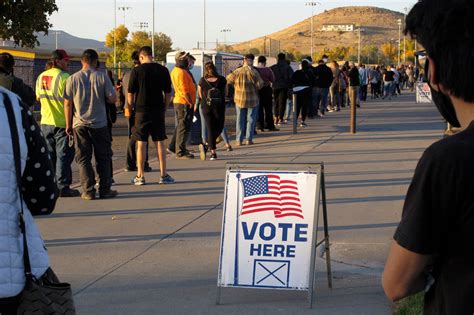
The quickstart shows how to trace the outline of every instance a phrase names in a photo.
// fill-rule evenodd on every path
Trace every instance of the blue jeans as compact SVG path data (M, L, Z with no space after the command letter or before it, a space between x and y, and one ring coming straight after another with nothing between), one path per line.
M207 143L207 136L208 138L206 124L204 123L205 121L204 115L202 111L202 106L199 107L199 112L201 120L201 135L202 143ZM224 126L223 130L220 136L221 136L225 144L230 144L230 140L229 140L225 126Z
M256 124L258 110L258 106L251 108L240 108L236 106L236 112L237 116L236 123L236 141L241 143L244 139L244 132L246 135L246 141L252 141L253 139L254 131Z
M384 97L391 97L392 95L392 88L393 82L391 81L386 81L388 82L384 82Z
M314 108L315 112L319 109L321 113L325 112L327 108L328 96L329 92L329 88L316 88L315 91L314 98L314 103L315 107Z
M68 137L64 128L59 128L55 126L47 125L41 125L41 129L46 142L47 146L55 172L58 189L61 190L69 188L72 182L72 177L71 164L74 159L75 150L74 147L70 147L68 143Z

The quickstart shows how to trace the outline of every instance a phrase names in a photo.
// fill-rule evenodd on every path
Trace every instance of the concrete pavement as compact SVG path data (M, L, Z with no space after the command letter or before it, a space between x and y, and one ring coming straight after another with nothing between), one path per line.
M159 173L154 171L146 176L148 186L137 187L130 185L131 173L118 173L115 177L119 198L109 200L84 201L80 199L60 199L53 215L38 221L50 253L52 265L62 280L72 282L78 314L262 314L277 313L360 314L388 314L392 311L380 285L380 277L393 232L400 218L404 197L418 159L425 148L442 137L444 125L434 106L414 104L414 94L406 94L392 101L363 103L358 116L358 134L348 134L349 110L329 114L323 119L308 120L308 127L292 136L290 126L283 126L281 132L259 135L254 146L235 148L235 152L218 151L219 161L183 161L169 158L169 172L178 182L173 185L162 186L157 184ZM324 260L318 259L314 310L307 310L306 294L299 292L280 292L261 290L223 289L222 305L216 306L215 302L225 169L225 161L247 162L325 162L331 246L334 274L334 289L327 289Z

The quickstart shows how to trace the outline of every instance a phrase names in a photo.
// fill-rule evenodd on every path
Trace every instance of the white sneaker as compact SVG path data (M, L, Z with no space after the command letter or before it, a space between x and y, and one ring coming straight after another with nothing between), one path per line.
M145 179L142 175L142 177L135 176L132 181L133 184L137 186L145 185L146 184Z

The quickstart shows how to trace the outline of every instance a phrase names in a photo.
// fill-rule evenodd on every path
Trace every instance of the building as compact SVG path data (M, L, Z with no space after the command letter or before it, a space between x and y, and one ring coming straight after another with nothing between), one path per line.
M331 32L353 32L355 29L355 25L353 24L323 24L322 31Z

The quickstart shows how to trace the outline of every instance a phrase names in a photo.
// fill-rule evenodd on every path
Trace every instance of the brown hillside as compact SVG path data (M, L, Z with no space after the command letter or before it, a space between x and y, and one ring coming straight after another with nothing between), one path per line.
M374 7L351 6L332 9L314 16L314 53L322 52L325 49L332 49L338 46L351 47L357 47L358 43L358 31L348 32L322 31L323 24L355 24L356 28L360 25L363 31L361 35L361 46L374 45L379 46L390 41L390 39L398 40L398 27L397 20L402 18L402 24L404 17L403 13L397 12L382 8ZM311 17L301 22L280 31L270 34L266 36L266 53L269 54L269 38L280 41L280 49L286 51L291 51L296 50L308 55L310 51ZM263 45L265 36L233 45L233 49L239 51L246 51L252 48L258 48L262 54L264 52ZM278 45L273 43L271 54L275 54L278 49Z

